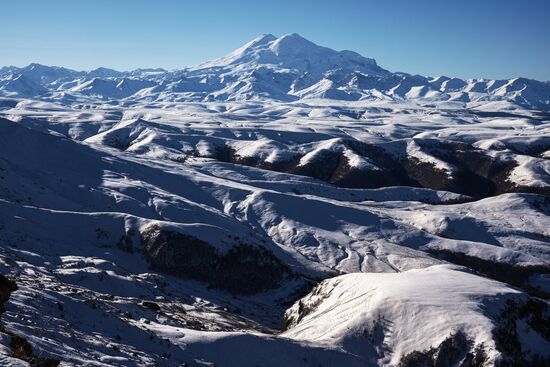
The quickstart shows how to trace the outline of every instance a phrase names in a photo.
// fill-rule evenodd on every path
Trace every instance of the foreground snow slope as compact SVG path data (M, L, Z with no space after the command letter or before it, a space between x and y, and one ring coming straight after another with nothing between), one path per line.
M394 274L355 273L337 277L323 282L309 295L302 299L285 313L288 329L281 335L298 340L305 340L339 346L350 353L361 356L364 360L386 365L396 365L411 353L440 346L453 335L457 356L449 355L449 366L468 358L479 358L489 365L510 352L498 334L506 311L503 305L526 302L525 297L519 292L502 284L470 274L455 266L438 265ZM524 345L529 344L531 357L536 354L549 357L550 342L521 322L516 321L515 330L520 343ZM464 336L464 341L460 340L457 335Z
M287 141L319 138L319 133L303 132L299 121L282 126L278 120L244 127L242 120L232 124L231 118L239 115L204 111L202 105L188 106L178 114L152 109L125 110L129 118L111 122L116 110L98 107L93 114L58 106L21 101L17 108L4 109L5 116L21 121L0 120L1 225L2 272L16 279L19 288L9 299L3 319L6 330L26 337L36 351L71 364L121 365L197 363L202 360L225 365L321 365L394 364L418 350L426 358L434 358L429 348L458 342L461 353L483 343L488 365L499 360L529 358L541 353L539 337L522 339L520 350L513 357L507 347L499 347L494 334L499 319L489 317L505 311L509 297L525 303L530 299L519 291L449 267L437 267L442 257L465 264L484 274L507 281L537 295L548 293L548 204L544 196L524 193L505 194L472 202L470 197L453 193L408 187L389 187L372 190L339 188L313 178L257 168L253 165L207 158L188 150L217 138L250 141L252 134L273 136ZM392 277L358 276L352 280L354 289L380 283L375 289L406 289L434 303L455 297L463 319L483 320L475 333L454 318L434 318L433 308L423 303L412 313L419 324L439 330L435 333L421 332L416 344L402 344L409 338L392 335L384 328L362 341L350 327L331 340L304 333L300 321L279 337L269 335L279 328L284 308L302 294L297 291L314 278L332 277L338 272L394 272L402 286L385 282ZM370 314L353 322L368 329L382 312L385 318L405 323L396 311L368 308L371 300L346 291L336 302L328 296L326 307L364 304ZM259 273L242 273L252 264L228 259L245 244L248 252L241 254L265 265ZM173 268L172 256L199 256L201 268ZM419 302L397 293L391 294L406 310ZM511 123L515 130L524 122L511 117L498 123L499 129ZM476 305L494 304L491 313L474 313ZM230 263L222 278L204 275ZM243 275L259 286L235 287ZM286 313L289 326L297 309L304 308L298 303ZM463 294L477 293L469 308ZM335 325L330 319L319 317L319 325ZM445 303L436 307L452 314L452 307ZM539 333L526 323L522 333ZM439 279L424 293L427 279ZM337 134L334 124L321 135ZM336 307L334 313L344 315L351 311ZM244 145L254 155L263 150ZM339 277L321 290L340 284ZM237 348L257 353L232 353ZM60 339L62 328L71 339ZM469 129L455 130L468 137ZM109 322L98 330L98 326L106 317ZM248 292L235 299L233 292ZM279 124L278 133L268 125ZM255 248L265 249L258 258ZM452 119L439 126L455 124ZM321 127L324 119L313 121ZM388 115L387 127L393 126Z

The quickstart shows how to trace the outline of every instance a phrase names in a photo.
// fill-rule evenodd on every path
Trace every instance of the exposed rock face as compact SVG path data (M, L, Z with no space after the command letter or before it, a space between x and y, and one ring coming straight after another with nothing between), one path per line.
M54 367L60 364L59 360L52 358L37 356L34 353L31 344L23 337L8 330L7 331L1 323L0 326L0 334L5 334L10 337L11 359L20 360L28 363L32 367ZM18 289L17 285L14 281L7 278L4 275L0 274L0 314L4 312L4 303L9 300L11 293L16 291ZM9 363L10 361L6 359L1 360Z
M357 167L350 163L349 159L341 149L325 149L320 151L315 159L310 160L306 163L301 162L306 155L292 153L289 146L287 153L292 159L274 162L269 162L254 156L240 157L235 150L230 147L222 145L216 147L214 154L207 156L217 160L277 171L307 176L328 182L338 187L371 189L392 186L408 186L449 191L470 196L474 198L483 198L510 192L522 192L548 194L547 188L523 187L507 180L511 173L517 166L517 162L512 159L508 160L494 157L484 151L466 143L451 141L440 141L433 139L414 139L414 143L422 153L429 155L431 159L439 161L452 168L452 172L444 170L431 162L422 160L406 153L406 142L397 143L388 146L365 143L353 140L341 140L340 146L362 159L372 163L372 167Z
M13 292L17 290L17 286L15 282L5 277L4 275L0 274L0 315L4 310L4 304L9 298L12 292Z
M401 367L448 367L452 366L467 367L481 367L486 365L487 357L483 349L479 347L475 347L471 341L460 331L455 334L451 335L438 346L424 351L415 351L403 357L398 366Z
M287 277L291 275L290 269L269 251L262 247L243 244L239 244L229 250L226 254L222 254L213 246L207 242L180 232L164 230L158 227L154 226L141 233L145 256L154 268L179 276L208 283L212 287L219 288L237 294L253 294L277 287Z
M509 300L505 308L498 317L498 326L493 332L497 347L503 356L497 365L501 367L516 366L532 366L534 367L550 365L550 358L547 356L542 356L525 349L522 345L525 339L533 336L526 335L521 325L525 324L535 332L537 337L550 343L550 314L548 304L545 302L534 298L530 298L525 300Z
M511 287L483 278L449 265L439 265L421 270L414 270L390 275L366 273L348 274L323 281L306 296L295 303L285 314L285 337L319 341L329 340L354 354L361 355L366 359L372 358L372 365L387 365L403 367L498 366L549 366L550 356L548 352L550 343L550 311L547 302L524 294ZM477 279L478 283L475 288L464 288L464 282L466 278ZM418 322L424 312L429 323ZM436 289L441 286L446 295L442 297ZM448 276L453 285L441 281ZM407 304L399 305L402 298L407 299ZM480 331L483 324L489 325L485 331ZM445 303L445 310L439 309Z
M323 287L318 286L311 290L310 295L305 296L296 302L297 307L296 312L289 312L285 313L283 323L283 330L287 330L295 326L306 316L311 313L316 309L318 305L322 303L324 299L326 299L330 293L330 290L327 295L323 291Z

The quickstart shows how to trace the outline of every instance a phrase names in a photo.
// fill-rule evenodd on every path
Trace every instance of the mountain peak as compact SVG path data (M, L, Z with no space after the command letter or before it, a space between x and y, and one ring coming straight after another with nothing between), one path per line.
M93 77L91 78L100 77L117 77L123 75L123 73L113 69L102 67L98 67L98 68L91 70L87 72L88 77Z
M23 68L25 70L43 70L51 68L47 66L42 64L36 63L32 63Z
M279 38L280 39L285 39L307 41L305 42L313 43L297 33L288 33Z
M278 38L272 34L261 34L249 43L256 43L256 44L269 42L274 40Z
M17 95L21 97L32 97L47 93L47 89L22 74L12 74L9 79L7 79L4 85L0 86L0 90Z
M229 72L233 69L237 71L258 69L264 66L271 68L276 67L294 71L300 73L312 73L316 75L321 75L331 70L340 69L372 75L384 74L388 71L378 67L374 59L367 58L350 51L338 51L318 45L295 33L289 33L278 38L271 34L263 34L222 58L210 61L188 69L189 71L196 72L207 69L221 68Z
M246 52L246 51L258 46L266 44L273 41L277 39L274 35L270 34L262 34L251 41L247 43L233 52L235 54Z
M292 52L301 51L299 52L310 50L314 48L322 48L328 50L328 49L320 46L304 38L296 33L291 33L283 36L273 41L270 47L275 53L286 52Z
M93 69L89 71L90 73L93 72L118 72L116 70L104 67L100 67Z

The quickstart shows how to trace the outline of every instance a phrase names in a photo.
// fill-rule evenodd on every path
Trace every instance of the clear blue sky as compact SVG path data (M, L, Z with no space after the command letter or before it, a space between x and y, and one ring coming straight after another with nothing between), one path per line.
M550 0L376 0L316 0L237 1L103 0L0 0L0 64L21 66L34 62L80 69L89 69L102 66L123 70L144 67L180 68L224 55L260 34L271 33L277 36L296 32L316 43L336 49L349 49L374 58L386 69L426 75L442 75L466 77L508 78L521 76L550 81Z

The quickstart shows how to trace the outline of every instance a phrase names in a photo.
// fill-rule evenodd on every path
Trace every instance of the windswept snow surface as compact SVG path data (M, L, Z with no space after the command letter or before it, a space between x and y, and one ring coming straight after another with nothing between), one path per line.
M21 366L60 362L63 366L408 366L525 365L549 362L548 301L550 294L550 194L548 84L520 79L499 81L428 78L386 71L371 60L350 51L332 51L293 34L282 37L263 35L225 57L194 67L171 72L157 69L122 72L102 68L85 73L33 64L25 68L3 68L0 74L0 240L0 273L15 281L19 289L9 292L0 278L0 297L5 309L0 318L0 365ZM35 357L13 353L21 337L28 342Z

